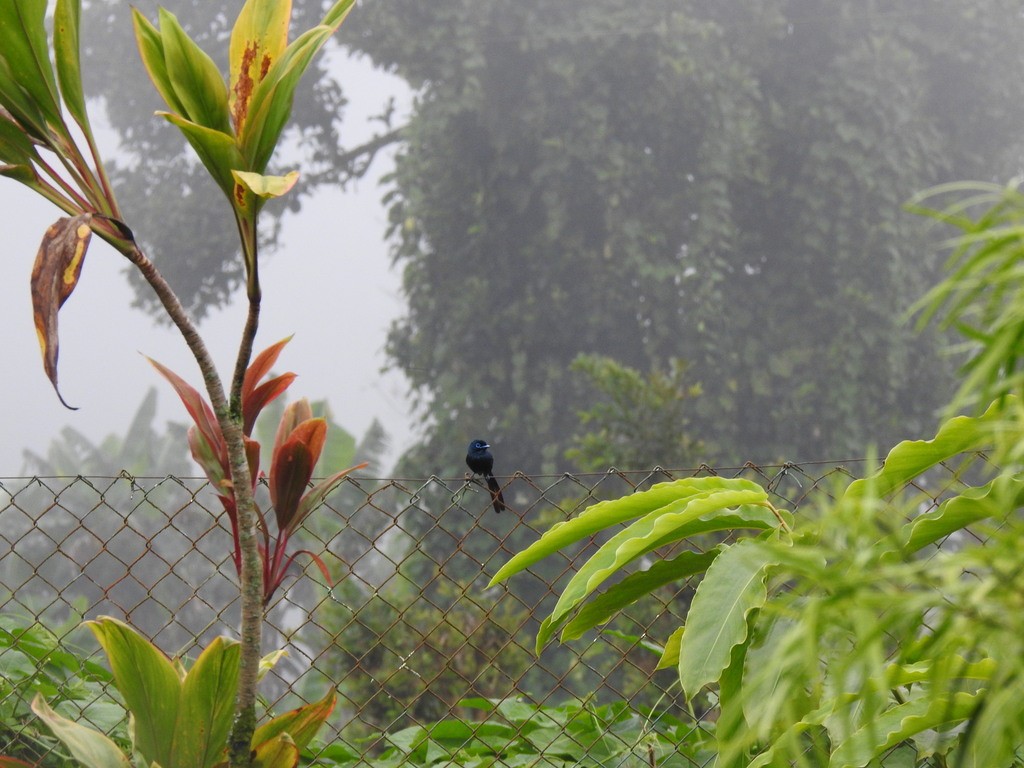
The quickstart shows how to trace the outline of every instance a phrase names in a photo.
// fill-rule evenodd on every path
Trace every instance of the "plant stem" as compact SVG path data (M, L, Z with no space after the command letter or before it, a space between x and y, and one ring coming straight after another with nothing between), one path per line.
M241 412L232 413L220 378L205 344L176 295L154 265L133 242L122 241L118 248L139 270L157 295L172 321L181 333L199 367L228 450L236 508L238 536L241 553L241 644L242 650L235 718L229 744L229 757L232 768L248 768L251 764L251 743L256 721L255 708L263 615L262 569L256 539L256 514L252 483L243 440ZM248 336L242 340L242 347L252 348L252 337ZM255 323L246 323L246 334L255 334Z

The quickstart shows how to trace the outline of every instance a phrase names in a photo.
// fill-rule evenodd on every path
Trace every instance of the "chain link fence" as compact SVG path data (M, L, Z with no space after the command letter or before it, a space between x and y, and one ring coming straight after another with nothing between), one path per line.
M501 587L486 588L492 573L556 521L567 519L594 502L621 496L666 480L711 474L752 479L768 488L776 504L795 511L816 493L831 494L865 469L862 459L840 462L602 473L505 478L506 513L494 514L487 490L464 478L394 479L350 478L311 516L293 545L322 555L334 579L330 587L302 554L268 612L263 648L288 651L261 685L267 708L279 712L337 689L339 702L324 740L355 744L366 757L379 754L389 744L385 734L454 717L472 723L488 716L479 700L521 700L543 708L581 700L597 705L627 701L630 711L676 723L676 736L700 740L714 714L713 699L687 702L681 697L674 670L655 671L657 655L643 645L644 636L661 641L682 621L697 584L681 583L631 607L602 631L565 645L552 643L538 655L534 651L535 632L568 578L599 541L542 561ZM107 614L128 621L170 655L196 655L214 636L236 633L239 610L230 531L213 492L203 478L122 476L114 477L41 477L0 479L0 630L9 640L28 623L46 626L61 642L99 663L103 656L80 620ZM0 643L0 729L0 754L25 735L10 723L31 720L26 692L16 680L49 662L44 656L26 660L14 642ZM922 512L962 487L959 467L916 483ZM710 535L688 546L710 549L723 539ZM691 757L681 765L710 765L708 759ZM91 719L88 701L81 717Z

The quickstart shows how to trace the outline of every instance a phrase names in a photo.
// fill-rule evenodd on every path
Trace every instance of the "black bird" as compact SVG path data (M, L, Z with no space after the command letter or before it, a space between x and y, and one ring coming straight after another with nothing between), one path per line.
M474 475L482 475L486 482L492 496L492 501L495 512L498 513L507 508L503 498L500 485L492 473L494 458L489 449L489 445L485 440L476 439L469 444L466 459L466 464Z

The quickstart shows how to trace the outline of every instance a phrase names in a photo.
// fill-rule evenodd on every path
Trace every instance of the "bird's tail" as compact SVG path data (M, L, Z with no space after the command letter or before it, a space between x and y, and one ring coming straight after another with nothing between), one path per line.
M502 495L501 487L496 479L493 475L488 474L486 477L487 484L492 496L492 501L495 512L499 513L507 508Z

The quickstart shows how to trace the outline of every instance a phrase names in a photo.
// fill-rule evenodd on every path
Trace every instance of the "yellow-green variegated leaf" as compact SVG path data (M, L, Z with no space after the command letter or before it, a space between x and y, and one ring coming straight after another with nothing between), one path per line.
M58 334L57 322L59 309L71 294L76 286L80 275L91 234L90 224L91 216L87 214L69 218L61 218L47 229L38 251L31 275L31 293L34 321L43 357L44 369L62 404L71 409L61 396L57 382Z
M174 90L185 111L182 116L195 123L217 131L227 133L231 131L228 110L227 88L220 72L213 60L189 37L173 14L161 8L159 12L160 28L167 74Z
M266 168L282 131L290 116L295 89L314 56L335 31L333 27L318 26L308 31L292 42L272 66L266 77L255 86L247 112L244 135L238 139L249 169L260 172Z
M57 0L54 17L53 42L57 75L64 102L72 116L86 134L90 132L81 77L79 31L81 0Z
M232 173L236 181L258 197L265 198L273 198L282 196L292 189L299 177L299 171L292 171L283 176L273 176L236 170L232 170Z
M291 0L246 0L232 31L229 52L230 74L229 106L236 133L239 137L245 135L247 111L255 86L265 78L274 62L286 51L289 22L292 6Z

